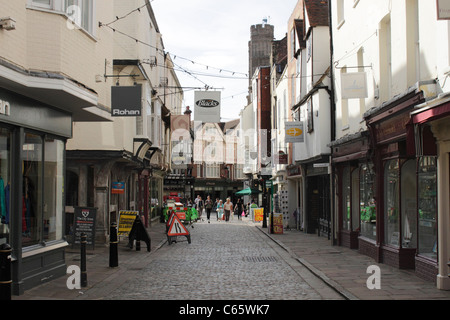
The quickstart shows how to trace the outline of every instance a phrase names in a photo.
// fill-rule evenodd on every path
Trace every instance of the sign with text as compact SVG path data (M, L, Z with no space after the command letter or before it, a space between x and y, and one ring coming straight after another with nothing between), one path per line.
M303 143L304 141L304 126L303 122L299 121L295 121L297 122L285 122L285 142L288 143Z
M115 86L111 87L111 115L114 117L132 117L141 116L141 111L142 85L136 85L134 86Z
M263 221L264 213L264 209L262 208L255 208L253 209L254 217L254 222L259 222Z
M221 91L196 91L194 94L194 121L198 121L206 123L219 123L221 119L220 120L221 98Z
M272 234L283 234L283 214L281 213L271 213L270 216L270 220L269 218L270 224L271 222L270 229ZM273 225L272 223L273 220Z
M112 186L111 191L112 194L124 194L125 192L125 182L112 182Z
M118 236L125 236L129 235L137 216L139 215L139 211L120 211L119 214L118 232Z
M95 229L97 208L81 207L75 207L74 213L73 234L73 245L80 245L81 235L83 233L85 233L87 237L87 245L92 245L94 248L95 242Z

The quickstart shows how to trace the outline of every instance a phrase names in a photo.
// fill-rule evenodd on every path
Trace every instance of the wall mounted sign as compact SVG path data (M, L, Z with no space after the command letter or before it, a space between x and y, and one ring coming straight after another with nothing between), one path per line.
M303 122L285 122L285 142L288 143L303 143L304 141L304 126Z
M125 192L125 182L112 182L112 186L111 191L112 194L124 194Z

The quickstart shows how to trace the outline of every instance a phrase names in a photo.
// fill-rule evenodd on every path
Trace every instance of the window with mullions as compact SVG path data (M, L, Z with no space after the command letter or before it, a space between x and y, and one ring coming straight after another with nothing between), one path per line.
M376 240L376 220L375 187L375 173L373 169L373 164L362 164L360 167L360 176L359 180L360 194L360 230L361 236L365 237L369 239Z
M64 199L64 157L65 145L64 141L57 139L49 138L30 133L25 133L22 149L23 187L22 206L22 239L23 247L26 247L56 240L61 240L63 236L63 225L62 221L63 217Z

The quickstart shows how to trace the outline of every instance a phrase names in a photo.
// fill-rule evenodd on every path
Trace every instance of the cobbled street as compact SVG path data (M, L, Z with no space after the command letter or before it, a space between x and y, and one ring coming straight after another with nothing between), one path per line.
M214 216L209 224L205 221L194 224L194 228L189 228L191 235L190 245L185 237L178 237L177 243L166 244L153 255L150 262L139 270L135 277L126 281L103 298L107 300L142 300L147 299L158 300L282 300L333 299L343 299L337 293L325 285L285 251L255 227L253 223L244 218L244 222L235 218L231 222L217 221Z

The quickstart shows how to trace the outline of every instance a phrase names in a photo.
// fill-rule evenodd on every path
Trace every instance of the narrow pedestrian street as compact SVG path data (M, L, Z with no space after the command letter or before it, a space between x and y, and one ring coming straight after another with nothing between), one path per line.
M343 299L338 294L326 286L298 262L293 259L282 249L258 230L249 219L239 220L235 217L231 222L217 221L214 216L210 224L205 221L197 223L191 229L191 245L187 242L186 237L178 237L177 243L170 245L166 244L153 255L150 262L140 271L138 276L127 281L106 295L103 299L126 300L140 300L144 299L159 300L285 300L324 299Z

